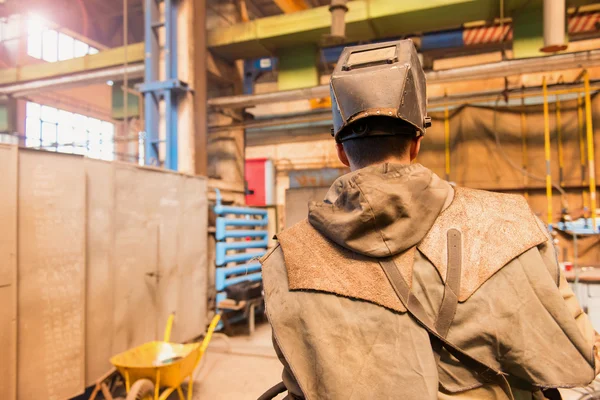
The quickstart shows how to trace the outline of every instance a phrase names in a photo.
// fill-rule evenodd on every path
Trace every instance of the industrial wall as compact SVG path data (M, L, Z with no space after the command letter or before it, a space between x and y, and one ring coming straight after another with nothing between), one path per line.
M448 179L462 186L526 195L533 210L546 222L547 204L545 190L544 123L543 106L540 104L520 107L485 107L465 106L449 110L449 148L450 166ZM556 103L549 103L552 178L555 183L561 185L566 195L562 197L558 189L553 190L552 211L553 221L559 221L562 207L566 205L574 218L579 217L584 207L589 207L587 146L585 138L585 124L583 128L583 144L581 140L577 101L563 99L560 104L561 130L561 155L559 159L559 144L556 120ZM285 140L285 131L280 135L271 130L268 136L259 133L248 135L248 144L246 154L248 158L263 157L272 159L276 167L277 204L282 208L285 203L285 192L289 185L289 171L342 167L336 155L334 142L323 127L314 127L311 134L289 135L290 140ZM432 113L433 125L427 132L417 162L429 167L442 178L446 178L446 145L444 123L444 111ZM596 96L592 99L593 133L595 145L595 155L599 155L600 133L600 97ZM520 170L525 165L528 173L540 179L525 178ZM581 153L581 143L583 147L584 175L582 180ZM596 176L600 176L600 166L596 162ZM562 184L560 180L560 159L562 159ZM522 132L526 135L524 147Z
M0 393L7 399L65 399L79 394L110 368L109 357L138 344L160 338L169 313L176 312L173 341L189 340L204 331L206 322L206 275L207 187L205 179L124 164L103 162L70 155L18 149L13 146L0 146L0 219L2 223L0 238L0 345L2 352L0 367Z

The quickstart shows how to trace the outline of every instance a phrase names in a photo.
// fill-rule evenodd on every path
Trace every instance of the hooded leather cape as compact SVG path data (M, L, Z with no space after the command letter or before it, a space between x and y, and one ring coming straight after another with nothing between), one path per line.
M453 187L421 165L380 164L342 176L332 185L324 202L310 204L308 218L278 235L279 245L262 259L267 315L273 328L274 342L284 366L283 380L292 396L313 399L529 399L541 396L540 388L584 386L595 377L595 333L560 273L551 239L542 223L535 217L522 197ZM429 330L423 320L434 321ZM418 303L420 318L413 305Z

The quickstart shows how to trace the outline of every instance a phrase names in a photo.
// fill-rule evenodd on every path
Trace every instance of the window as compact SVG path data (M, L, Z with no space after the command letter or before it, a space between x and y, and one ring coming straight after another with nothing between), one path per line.
M114 125L108 122L78 114L31 102L26 104L26 146L40 148L65 153L85 155L89 157L107 160L114 160Z
M2 18L0 18L0 43L1 43L7 39L7 34L6 32L8 23L7 23L6 19Z
M51 62L61 61L84 56L90 54L97 54L99 50L87 44L68 35L52 29L48 29L45 22L38 18L30 18L28 22L28 30L27 53L29 56Z

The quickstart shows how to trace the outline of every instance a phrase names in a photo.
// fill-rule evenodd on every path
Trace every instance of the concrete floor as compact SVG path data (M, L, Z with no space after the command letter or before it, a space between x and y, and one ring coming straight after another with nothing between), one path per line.
M585 388L569 389L562 389L560 390L563 400L578 400L584 398L587 400L596 399L600 399L600 382L598 376L595 381L589 386ZM597 397L584 397L587 395L593 394Z
M271 343L271 329L268 323L257 324L255 332L252 336L239 336L229 337L219 334L214 336L200 366L195 375L193 400L226 400L230 399L249 400L255 400L269 388L281 381L282 366L276 356Z

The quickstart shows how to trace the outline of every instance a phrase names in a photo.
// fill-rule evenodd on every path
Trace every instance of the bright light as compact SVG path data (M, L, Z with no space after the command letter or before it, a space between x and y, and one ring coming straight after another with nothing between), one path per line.
M109 86L113 86L114 84L115 83L111 80L109 80L105 83Z
M36 15L31 15L28 19L28 33L30 34L41 33L46 27L46 23L43 19Z

